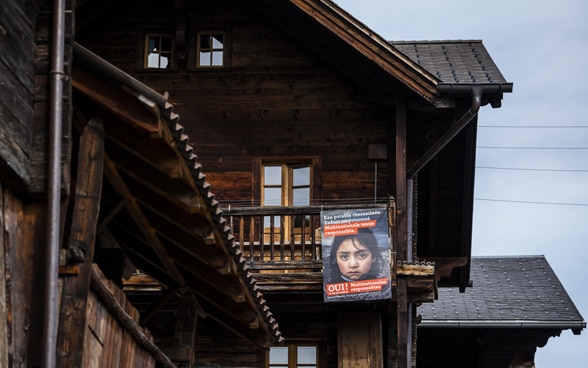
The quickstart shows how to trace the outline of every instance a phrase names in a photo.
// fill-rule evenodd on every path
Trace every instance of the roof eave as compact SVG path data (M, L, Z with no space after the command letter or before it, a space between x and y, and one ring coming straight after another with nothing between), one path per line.
M348 44L414 92L435 106L439 104L438 87L439 80L425 69L398 50L394 48L391 44L330 0L291 0L291 3L330 31L337 35Z
M564 330L571 329L575 334L579 334L586 326L586 321L549 321L527 320L425 320L424 318L418 326L420 328L489 328L520 329L549 329Z

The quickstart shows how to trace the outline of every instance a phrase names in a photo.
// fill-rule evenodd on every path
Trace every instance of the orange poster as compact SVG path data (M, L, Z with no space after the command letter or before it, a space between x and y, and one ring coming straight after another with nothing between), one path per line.
M362 209L327 211L321 212L324 297L325 302L346 301L376 300L391 299L390 276L390 241L388 231L387 211L384 207L374 209Z

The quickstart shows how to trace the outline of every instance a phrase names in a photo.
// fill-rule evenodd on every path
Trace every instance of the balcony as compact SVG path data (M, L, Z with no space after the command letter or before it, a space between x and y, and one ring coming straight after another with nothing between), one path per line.
M243 255L246 259L250 271L254 273L258 286L265 291L322 291L322 257L320 212L328 210L387 208L385 203L375 204L347 205L280 207L228 207L223 210L223 215L228 218L235 238Z

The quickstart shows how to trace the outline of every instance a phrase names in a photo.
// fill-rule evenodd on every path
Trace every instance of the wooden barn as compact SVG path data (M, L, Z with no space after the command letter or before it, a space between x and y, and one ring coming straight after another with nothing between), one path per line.
M452 287L462 292L470 286L471 239L477 117L483 106L500 107L503 95L512 91L480 40L401 42L387 42L330 0L77 0L6 0L0 13L0 120L1 254L0 313L0 366L13 367L418 367L417 306L435 302L440 288ZM326 302L324 270L328 268L323 213L385 213L387 282L390 297Z

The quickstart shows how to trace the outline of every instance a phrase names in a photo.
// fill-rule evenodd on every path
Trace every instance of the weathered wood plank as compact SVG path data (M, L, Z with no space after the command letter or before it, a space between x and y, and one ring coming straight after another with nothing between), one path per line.
M76 184L72 222L68 247L70 262L82 263L79 274L75 277L69 277L64 280L61 309L57 362L58 366L80 366L82 362L84 349L84 337L87 329L86 312L91 272L101 195L104 153L104 133L101 121L97 120L90 120L80 140L80 149L78 161L78 176Z
M6 291L6 313L8 345L8 359L10 367L25 367L27 363L26 353L27 349L27 335L26 318L28 310L26 297L24 292L25 288L25 266L24 252L21 246L23 239L23 205L12 192L4 188L2 213L3 217L4 249Z
M120 305L116 297L107 285L113 285L104 276L100 274L98 266L95 265L92 269L91 285L107 308L116 320L112 326L112 330L115 330L114 326L116 326L118 321L133 337L141 346L152 354L155 359L165 367L174 368L176 367L169 359L152 341L143 330L143 329L134 322L132 317L128 315ZM108 342L114 346L118 346L116 338ZM107 366L115 366L113 363Z
M6 273L5 266L5 256L6 252L4 239L3 235L0 239L0 275L3 275L0 279L0 366L8 367L8 360L10 348L8 330L8 316L6 292L6 282L5 277ZM3 233L5 232L4 221L4 192L3 183L0 181L0 229Z

